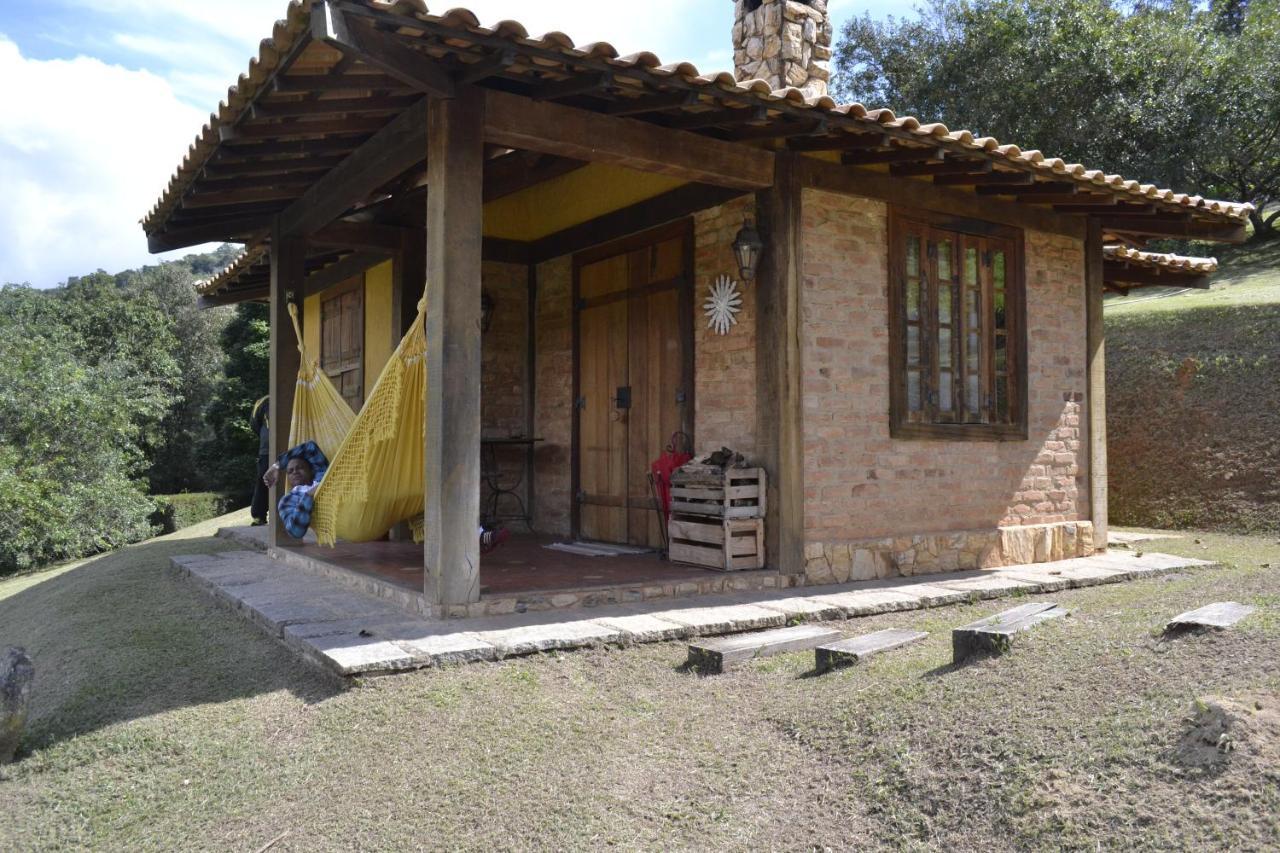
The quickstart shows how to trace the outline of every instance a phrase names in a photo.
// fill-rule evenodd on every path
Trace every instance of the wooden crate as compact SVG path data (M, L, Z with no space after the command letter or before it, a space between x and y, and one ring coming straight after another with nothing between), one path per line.
M668 524L670 560L725 571L733 571L765 568L764 532L764 520L760 518L713 520L702 517L673 514Z
M711 466L686 466L672 474L671 494L673 514L695 515L727 519L763 518L766 513L766 474L763 468L722 469Z

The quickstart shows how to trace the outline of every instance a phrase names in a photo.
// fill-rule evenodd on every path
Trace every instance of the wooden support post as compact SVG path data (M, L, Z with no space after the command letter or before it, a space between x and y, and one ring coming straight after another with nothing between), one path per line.
M769 473L765 540L767 565L787 574L804 574L803 416L801 387L800 306L801 268L801 189L795 153L786 152L777 155L774 185L756 195L761 229L766 244L757 278L757 448L760 464Z
M305 243L300 239L281 237L278 222L273 228L272 250L270 254L270 328L269 347L270 452L273 460L287 450L297 377L300 366L300 355L288 311L289 297L302 298L305 272ZM292 540L285 531L275 507L287 488L286 479L282 472L270 497L269 545L273 548Z
M1086 402L1087 408L1088 468L1089 514L1094 530L1094 546L1096 550L1105 550L1107 546L1108 518L1108 480L1107 469L1105 338L1103 303L1104 289L1104 262L1101 225L1092 217L1089 222L1086 244L1086 269L1087 387Z
M427 223L426 406L425 591L428 601L450 613L480 598L479 552L481 345L480 330L485 99L477 95L449 100L433 99L429 109L427 142L428 176Z

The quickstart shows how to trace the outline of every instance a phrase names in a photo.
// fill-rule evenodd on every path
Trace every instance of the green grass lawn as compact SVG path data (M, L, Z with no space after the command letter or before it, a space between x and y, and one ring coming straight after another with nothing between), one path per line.
M25 644L38 667L32 720L19 763L0 770L0 849L254 850L283 835L272 850L383 849L822 849L1267 848L1280 841L1280 735L1265 726L1280 706L1280 545L1274 538L1209 535L1152 544L1161 550L1223 560L1228 567L1053 595L1073 615L1039 627L1007 656L951 669L948 629L1012 605L1008 600L839 622L848 633L907 626L932 631L930 639L850 670L812 677L812 653L784 655L705 679L682 669L684 646L675 643L540 656L340 684L294 660L282 647L165 571L170 555L227 547L204 526L61 569L0 582L0 644ZM1235 749L1208 766L1187 764L1178 749L1199 699L1214 695L1264 709L1232 730ZM1164 639L1158 631L1168 616L1222 598L1263 607L1233 631Z

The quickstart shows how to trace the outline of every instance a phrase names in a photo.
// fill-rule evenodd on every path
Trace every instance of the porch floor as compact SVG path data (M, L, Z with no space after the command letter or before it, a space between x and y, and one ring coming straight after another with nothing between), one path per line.
M514 533L507 543L481 558L480 578L482 596L509 596L527 593L552 594L557 592L688 583L725 577L725 573L663 560L658 552L609 556L588 556L551 549L544 546L565 541L562 537L528 533ZM410 592L423 592L423 547L410 541L383 541L357 544L340 543L334 548L322 547L312 541L282 548L302 558L323 562L375 578ZM267 527L225 528L226 538L266 549ZM763 571L731 573L738 578L777 573Z

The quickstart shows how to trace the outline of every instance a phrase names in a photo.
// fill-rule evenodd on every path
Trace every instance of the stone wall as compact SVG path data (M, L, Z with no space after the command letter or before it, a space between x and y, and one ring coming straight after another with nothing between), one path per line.
M1029 419L1028 441L895 440L889 436L887 206L873 199L806 190L802 203L803 277L802 287L804 428L805 535L815 579L841 573L847 548L889 555L909 571L921 566L963 568L1012 558L1017 548L992 550L1002 528L1079 521L1086 490L1080 421L1085 384L1085 323L1082 242L1029 230L1026 235Z
M788 87L800 89L809 97L827 96L832 38L832 28L827 12L827 0L735 0L735 20L732 33L736 80L763 79L776 91Z

